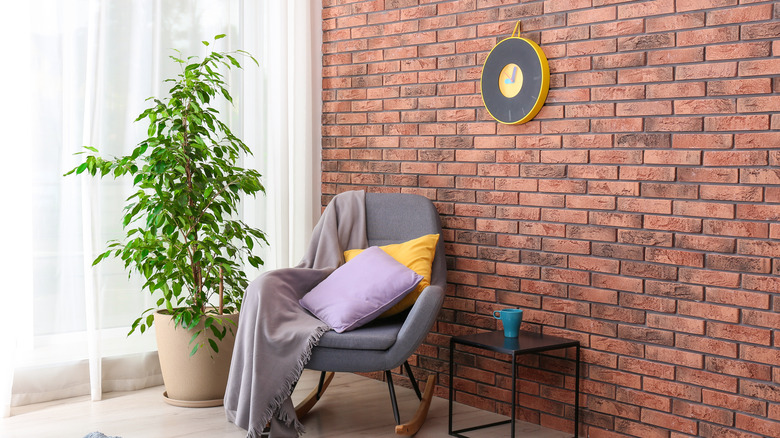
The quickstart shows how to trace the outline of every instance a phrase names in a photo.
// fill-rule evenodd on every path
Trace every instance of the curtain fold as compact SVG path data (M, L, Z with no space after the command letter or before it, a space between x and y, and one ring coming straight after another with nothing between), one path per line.
M137 2L118 0L34 0L4 5L0 17L5 41L14 41L5 53L14 59L15 70L2 72L4 83L14 84L8 95L14 110L3 110L4 137L10 141L0 172L3 186L8 188L3 202L12 207L13 213L1 215L5 230L13 230L2 245L15 250L0 252L5 287L0 289L4 303L14 303L15 311L0 320L3 353L0 357L0 406L3 416L10 415L12 406L88 394L97 401L108 391L137 389L162 384L153 331L125 337L131 323L145 308L154 307L156 299L140 291L141 280L127 277L121 261L111 260L92 268L93 256L103 251L108 240L122 237L121 209L131 189L130 182L61 175L79 162L73 155L85 145L95 146L105 155L127 155L145 135L146 127L132 122L148 104L145 99L168 91L161 80L178 74L177 67L168 57L174 48L200 57L208 51L200 42L221 33L228 34L217 50L245 49L254 55L262 65L244 61L244 71L230 73L228 80L237 106L219 109L231 127L253 150L255 156L246 158L244 165L260 170L269 196L245 200L244 221L267 232L272 245L263 251L269 267L290 265L301 241L306 241L319 210L319 144L312 132L319 124L316 89L320 48L311 38L312 12L316 17L315 27L320 28L317 3L234 0L176 0ZM310 84L290 95L295 84L286 77L290 68L297 69ZM301 36L288 33L303 23L295 14L307 16L308 42L298 46Z

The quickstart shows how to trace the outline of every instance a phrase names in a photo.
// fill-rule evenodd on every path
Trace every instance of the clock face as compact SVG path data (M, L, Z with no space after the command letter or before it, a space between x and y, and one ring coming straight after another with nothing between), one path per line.
M509 63L503 68L499 77L498 87L502 95L507 98L513 98L520 92L523 82L523 76L521 68L513 63Z
M533 118L544 104L549 88L549 68L546 57L539 46L531 40L517 37L510 37L501 41L491 51L484 63L480 87L483 101L490 115L500 123L509 124L525 123Z

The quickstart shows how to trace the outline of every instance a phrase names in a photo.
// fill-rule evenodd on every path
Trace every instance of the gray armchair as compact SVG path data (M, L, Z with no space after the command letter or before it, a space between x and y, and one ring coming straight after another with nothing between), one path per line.
M373 323L355 330L339 334L333 331L327 332L314 349L306 368L322 372L319 385L296 409L299 418L303 417L322 395L333 376L333 372L385 372L391 399L397 434L412 435L417 432L424 421L433 393L436 378L429 376L423 396L420 391L407 360L428 334L435 321L443 302L446 284L446 266L443 239L440 235L433 261L430 286L426 287L411 309L396 317L378 320ZM367 193L365 201L367 237L369 246L399 243L429 234L441 234L441 225L438 213L431 201L422 196L410 194L387 194ZM401 424L390 370L403 365L421 403L411 422Z

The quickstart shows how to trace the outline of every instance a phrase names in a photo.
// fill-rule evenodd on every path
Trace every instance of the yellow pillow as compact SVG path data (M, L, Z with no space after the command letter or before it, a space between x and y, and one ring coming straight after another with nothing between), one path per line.
M430 234L403 243L386 245L379 247L383 250L397 261L420 275L424 277L417 286L417 287L399 302L379 316L381 317L387 317L401 312L411 307L422 292L430 284L431 278L432 263L435 255L436 246L439 238L439 234ZM362 252L364 249L353 249L344 252L345 262L347 262Z

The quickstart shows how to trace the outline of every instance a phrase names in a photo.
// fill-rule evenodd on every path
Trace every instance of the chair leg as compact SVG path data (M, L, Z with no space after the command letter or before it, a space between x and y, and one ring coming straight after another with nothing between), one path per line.
M322 372L319 383L317 388L315 389L302 401L295 407L296 414L299 419L302 419L314 406L320 399L330 383L333 379L335 373L331 372Z
M404 367L410 379L411 384L417 396L418 400L422 400L422 395L419 389L419 387L408 362L409 361L405 361L404 363Z
M397 425L400 425L400 416L396 396L392 379L392 374L390 370L386 370L385 373L391 400L394 418Z

